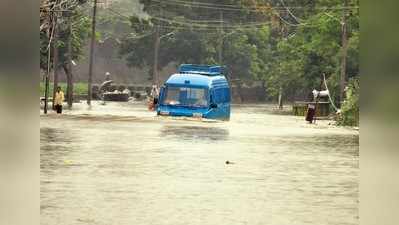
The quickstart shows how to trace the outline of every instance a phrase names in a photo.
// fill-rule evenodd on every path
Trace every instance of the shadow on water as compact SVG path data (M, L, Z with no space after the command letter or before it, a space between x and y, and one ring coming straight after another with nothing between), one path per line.
M318 136L298 136L284 137L273 139L266 140L271 144L277 146L283 144L287 146L300 146L301 149L313 150L317 151L321 153L323 152L329 154L342 154L349 155L355 157L359 156L359 135L320 135Z
M66 134L64 130L60 129L46 127L44 128L40 128L40 139L43 144L60 143L60 142L67 143L72 142L71 138L69 138Z
M337 153L346 154L358 157L359 155L359 136L357 135L332 135L328 136L321 136L313 139L314 146L315 145L323 145L329 152L333 152ZM311 141L313 140L309 140L309 144Z
M41 140L40 151L41 161L40 168L43 170L41 171L46 173L52 171L54 171L60 168L68 166L68 167L77 166L70 163L66 163L65 159L70 153L74 151L73 144L79 140L70 135L72 134L66 130L57 128L58 129L52 128L40 128L40 142Z
M228 140L229 136L229 131L225 129L221 128L214 127L192 126L180 126L166 125L162 127L159 135L162 137L174 138L178 140L208 140L215 141L224 140Z

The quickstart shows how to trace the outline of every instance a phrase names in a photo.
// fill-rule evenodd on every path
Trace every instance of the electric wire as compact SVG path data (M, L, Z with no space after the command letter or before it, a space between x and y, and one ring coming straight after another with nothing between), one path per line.
M207 28L215 28L220 29L221 25L211 24L207 24L197 23L193 21L195 20L191 20L188 22L170 19L160 17L152 16L152 19L173 24L177 24L190 27ZM240 25L225 24L224 23L223 28L229 29L230 28L238 28L236 29L243 28L250 28L268 25L271 23L269 22L259 22L257 23L253 22L255 23L239 24ZM114 14L124 18L129 19L132 17L130 16L124 15L115 11L111 9L107 9L112 13L114 13Z
M325 74L323 74L324 82L325 87L328 92L328 96L331 104L336 112L338 112L341 110L337 108L334 103L331 97L330 92L328 88L328 86L326 80Z
M305 10L309 9L322 10L335 10L352 9L356 9L360 8L356 6L340 7L317 7L313 8L301 6L295 6L279 7L266 5L266 6L251 7L245 6L245 8L241 7L230 7L230 5L226 5L214 6L206 4L202 4L199 2L189 2L174 0L165 1L159 0L151 0L154 2L176 6L186 7L197 8L210 9L222 11L236 11L257 12L261 12L266 10L285 11L288 9L298 9Z
M281 4L285 7L287 11L291 16L293 18L294 18L297 23L302 23L299 21L303 20L299 18L294 15L288 7L286 7L286 5L284 1L282 0L280 0Z

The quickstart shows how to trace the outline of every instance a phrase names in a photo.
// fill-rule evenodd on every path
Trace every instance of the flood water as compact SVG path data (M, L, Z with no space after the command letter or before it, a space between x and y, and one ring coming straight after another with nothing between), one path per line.
M148 112L142 103L109 103L105 106L95 102L91 110L80 104L74 110L61 115L41 115L41 225L81 225L85 224L104 225L233 225L243 224L254 225L300 225L304 224L327 225L358 224L358 195L359 155L358 132L350 129L329 126L327 121L321 121L316 125L305 124L304 118L273 114L270 105L234 105L231 122L204 122L192 120L163 118L155 117L153 112Z

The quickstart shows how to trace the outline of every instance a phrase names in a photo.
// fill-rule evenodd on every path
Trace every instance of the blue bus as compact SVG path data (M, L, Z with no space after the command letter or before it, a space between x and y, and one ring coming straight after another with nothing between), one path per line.
M211 119L224 120L230 120L230 109L231 97L229 84L225 76L225 68L220 66L209 66L184 64L181 65L177 74L172 74L161 88L157 108L157 114L163 116L179 116Z

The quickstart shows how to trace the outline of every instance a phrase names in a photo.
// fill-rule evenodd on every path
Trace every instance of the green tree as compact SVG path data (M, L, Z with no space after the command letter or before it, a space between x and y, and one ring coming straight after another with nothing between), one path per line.
M58 67L64 67L67 63L67 46L70 36L72 39L72 56L73 60L80 60L83 56L83 49L86 41L90 33L91 20L84 12L84 7L87 1L88 0L78 0L76 5L72 5L72 7L67 7L59 6L59 8L55 7L47 9L46 13L41 17L41 24L45 24L50 16L51 10L66 10L63 12L56 12L58 13L53 15L58 18L57 23L59 37L56 46L58 46L59 54L59 63ZM53 30L52 24L48 24L49 27L41 29L40 34L40 68L43 70L47 70L48 62L48 52L52 50L49 45L50 39L53 40L52 34ZM72 32L70 31L70 24L72 24ZM53 0L52 0L46 2L56 2L58 1ZM51 69L53 66L51 60Z
M346 98L342 105L341 110L341 112L338 118L338 123L339 125L350 126L358 126L359 124L359 110L360 88L360 84L358 79L356 78L351 78L348 85L346 92Z
M292 100L296 98L303 98L314 88L319 88L322 75L326 73L330 89L334 95L338 94L342 44L341 30L342 0L274 0L265 2L261 0L225 0L216 2L212 1L174 1L142 0L145 10L149 15L149 21L142 20L134 17L130 20L132 28L139 38L124 40L121 46L121 55L126 57L130 66L151 67L154 59L154 46L156 35L163 37L160 48L158 70L171 62L184 63L201 63L213 64L220 63L220 59L230 70L231 79L246 82L257 80L263 80L266 85L268 94L273 97L277 96L281 87L285 96ZM349 40L347 73L349 78L358 76L359 70L358 58L359 26L358 0L348 0L350 8L346 9L348 13L348 36ZM158 26L161 27L158 34L155 31ZM223 29L220 23L223 18Z
M292 98L299 96L303 98L314 88L319 88L321 79L323 73L327 75L330 88L334 95L338 95L338 90L342 45L341 27L342 7L341 1L327 0L321 0L317 1L313 1L313 4L303 4L302 8L304 12L290 10L290 13L280 13L280 19L272 34L271 40L273 56L270 66L271 70L264 78L270 85L268 85L270 94L277 95L277 86L282 86L285 94ZM358 9L353 6L358 6L358 1L349 1L352 8L348 10L349 17L348 21L349 33L349 48L347 72L349 77L358 76L358 40L359 20ZM285 5L288 5L287 0Z
M265 69L263 59L257 56L267 56L266 50L269 34L269 30L267 26L248 27L240 26L240 23L253 17L263 17L262 13L245 10L246 5L251 6L251 1L223 1L219 4L243 6L242 11L220 10L220 7L213 5L213 1L202 1L200 6L192 2L186 6L176 2L142 1L144 8L150 16L150 20L146 21L133 17L131 18L132 28L139 38L126 38L121 45L121 55L126 57L129 66L150 67L154 62L154 44L157 37L164 37L161 41L158 70L172 62L181 63L212 64L219 64L221 60L229 69L234 79L248 80L261 77L261 70ZM150 69L150 74L154 73Z
M71 60L79 61L83 55L83 49L85 42L89 35L90 25L90 19L84 14L82 6L86 3L86 0L77 0L68 2L62 1L50 0L43 4L41 8L40 44L40 68L43 70L48 71L52 68L55 72L62 68L67 76L67 97L69 106L72 107L73 90L72 73L70 69L71 65ZM49 57L49 53L51 56L56 55L58 59L57 63L54 62L53 57Z

